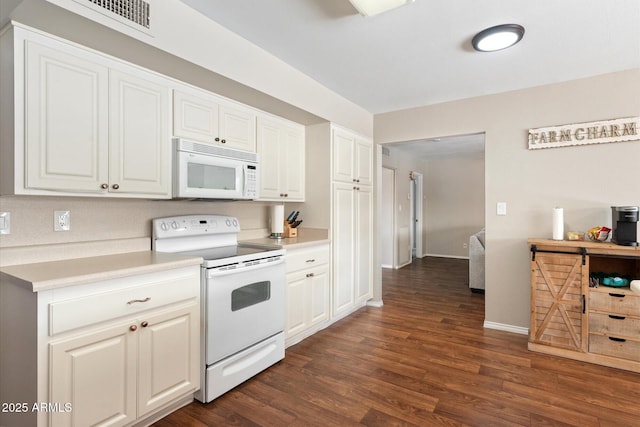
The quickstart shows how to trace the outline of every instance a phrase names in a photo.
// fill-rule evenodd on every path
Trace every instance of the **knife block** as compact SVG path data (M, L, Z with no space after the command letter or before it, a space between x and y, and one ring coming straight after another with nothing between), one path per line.
M292 228L290 224L285 219L284 224L284 230L282 235L284 238L288 238L297 237L297 230L296 228Z

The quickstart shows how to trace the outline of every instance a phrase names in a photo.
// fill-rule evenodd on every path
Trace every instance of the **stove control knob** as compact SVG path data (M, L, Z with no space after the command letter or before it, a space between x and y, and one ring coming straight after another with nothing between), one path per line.
M174 229L178 229L178 223L175 221L174 220L171 224L171 227Z
M226 222L227 227L230 227L231 225L231 220L229 219L227 219Z
M160 225L161 230L166 231L167 231L169 227L168 226L165 222L162 222Z
M238 226L238 224L237 220L234 219L233 222L233 226L236 227Z

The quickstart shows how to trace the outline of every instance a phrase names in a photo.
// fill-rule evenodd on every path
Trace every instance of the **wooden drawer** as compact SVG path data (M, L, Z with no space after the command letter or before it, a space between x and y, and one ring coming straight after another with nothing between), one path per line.
M640 362L640 341L637 341L610 336L595 334L589 334L589 352L599 354Z
M54 335L59 333L105 321L139 313L147 310L199 297L200 281L199 275L195 274L190 276L184 276L165 281L144 284L114 291L104 292L57 302L49 303L49 335Z
M323 244L321 245L297 249L287 250L286 257L286 271L289 273L304 269L310 268L329 263L330 252L328 244Z
M640 297L632 293L629 289L601 288L590 289L589 294L589 310L619 315L634 315L640 317Z
M611 314L595 313L589 313L589 332L615 336L617 337L630 338L640 341L640 318L636 318L625 316Z

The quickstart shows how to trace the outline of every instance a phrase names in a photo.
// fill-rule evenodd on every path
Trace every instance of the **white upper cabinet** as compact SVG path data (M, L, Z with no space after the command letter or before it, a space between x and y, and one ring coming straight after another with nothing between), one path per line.
M171 191L171 148L168 122L170 118L170 90L160 82L151 81L148 76L141 77L112 70L110 74L110 84L109 173L110 187L108 191L134 194L169 195Z
M260 116L257 121L258 125L257 137L260 166L260 200L295 201L305 201L305 131L303 126L283 120L265 116Z
M26 164L25 187L33 189L100 192L102 184L108 182L107 162L100 162L108 157L108 96L109 68L56 49L26 40L25 45L25 140Z
M334 181L349 183L356 183L362 185L371 185L373 174L373 148L371 142L359 136L340 129L333 129L333 145L332 158L333 170L332 177Z
M228 147L252 152L256 152L256 114L254 110L225 100L203 91L185 87L174 91L174 125L173 132L174 136L190 139L213 144L223 144Z
M11 127L11 131L2 133L2 149L13 154L11 160L3 160L3 194L79 195L154 198L171 198L171 138L170 94L172 81L156 74L57 39L15 27L3 35L2 46L13 53L12 73L2 84L4 90L14 94L14 98L3 97L2 125ZM10 63L10 56L2 59Z

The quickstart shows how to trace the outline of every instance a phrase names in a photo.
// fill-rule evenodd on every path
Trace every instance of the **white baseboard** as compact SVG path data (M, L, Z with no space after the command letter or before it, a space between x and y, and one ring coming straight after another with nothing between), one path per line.
M456 259L467 259L468 261L469 257L467 256L463 256L449 255L439 254L435 254L427 253L429 254L424 254L423 257L429 256L432 257L451 258Z
M484 321L484 328L505 331L524 335L528 335L530 329L526 328L512 325L497 323L496 322Z
M384 305L382 300L368 300L366 305L369 306L379 308L383 306Z

